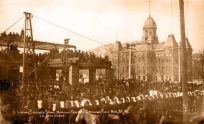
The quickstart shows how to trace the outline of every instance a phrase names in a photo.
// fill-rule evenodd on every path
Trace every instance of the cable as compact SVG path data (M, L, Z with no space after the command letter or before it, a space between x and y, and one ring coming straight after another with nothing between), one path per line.
M68 29L54 23L42 18L35 15L32 15L39 19L45 22L55 26L59 28L68 32L70 32L74 34L89 40L93 42L95 42L102 45L106 45L103 43L98 41L84 35L79 33L77 33Z
M40 67L48 58L49 60L50 55L48 54L46 58L39 64L37 68L33 69L26 77L28 77Z
M15 22L4 31L2 32L6 32L7 31L20 21L24 16L21 17Z

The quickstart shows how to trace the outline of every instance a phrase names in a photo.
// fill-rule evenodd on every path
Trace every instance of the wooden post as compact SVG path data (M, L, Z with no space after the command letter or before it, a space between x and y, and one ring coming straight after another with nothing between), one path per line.
M120 77L120 72L119 74L120 68L119 70L120 66L120 63L119 65L120 59L120 52L118 47L117 52L117 57L118 55L117 60L118 60L117 63L117 77L119 81Z
M183 108L183 121L186 122L188 121L188 102L187 85L187 66L186 49L186 44L185 37L186 39L185 32L185 27L184 10L184 2L183 0L179 0L180 16L180 24L181 40L181 67L182 65L181 69L182 75L181 81L182 79L182 88L183 96L182 100L183 104L182 106Z
M26 46L25 47L26 43L26 34L27 36L26 31L26 27L27 23L26 19L27 21L26 17L27 18L25 13L25 19L24 30L24 38L23 51L23 66L22 79L22 87L24 87L25 81L25 48Z

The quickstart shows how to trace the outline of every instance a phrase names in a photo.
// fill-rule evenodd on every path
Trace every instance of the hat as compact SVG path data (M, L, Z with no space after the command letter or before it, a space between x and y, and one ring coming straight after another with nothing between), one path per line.
M99 103L99 100L95 100L95 103L98 107Z
M75 100L74 103L77 108L81 107L79 105L79 104L78 100Z
M135 102L136 102L136 98L135 97L131 97L132 101Z
M123 100L122 101L122 103L125 103L125 98L123 97L119 99Z

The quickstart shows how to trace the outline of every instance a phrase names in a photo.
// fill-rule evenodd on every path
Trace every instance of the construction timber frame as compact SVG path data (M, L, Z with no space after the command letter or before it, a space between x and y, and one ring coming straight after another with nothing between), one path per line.
M35 45L33 41L32 23L31 18L32 18L32 14L27 12L24 12L25 16L24 32L24 39L23 54L23 67L22 80L22 84L24 87L25 77L25 59L26 61L25 57L26 58L25 54L26 56L25 52L29 52L29 53L33 55L33 61L35 73L35 79L37 79L37 73L36 68L37 64L36 63L34 53L35 55ZM26 50L27 47L27 51Z

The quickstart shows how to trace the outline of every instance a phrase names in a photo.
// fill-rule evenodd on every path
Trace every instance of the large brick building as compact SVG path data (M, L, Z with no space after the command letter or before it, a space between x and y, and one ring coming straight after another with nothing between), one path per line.
M115 78L123 79L134 78L141 80L147 80L152 81L150 80L165 81L180 81L180 74L181 70L180 65L180 46L175 39L174 35L170 35L168 36L166 41L164 42L159 42L158 39L157 32L157 28L156 24L154 20L150 15L144 23L142 40L138 42L133 42L129 45L124 46L120 43L122 42L117 41L114 48L112 49L111 53L110 58L112 62L112 66L114 71ZM190 44L189 43L188 39L186 39L187 56L188 72L188 80L191 80L192 66L192 48Z

